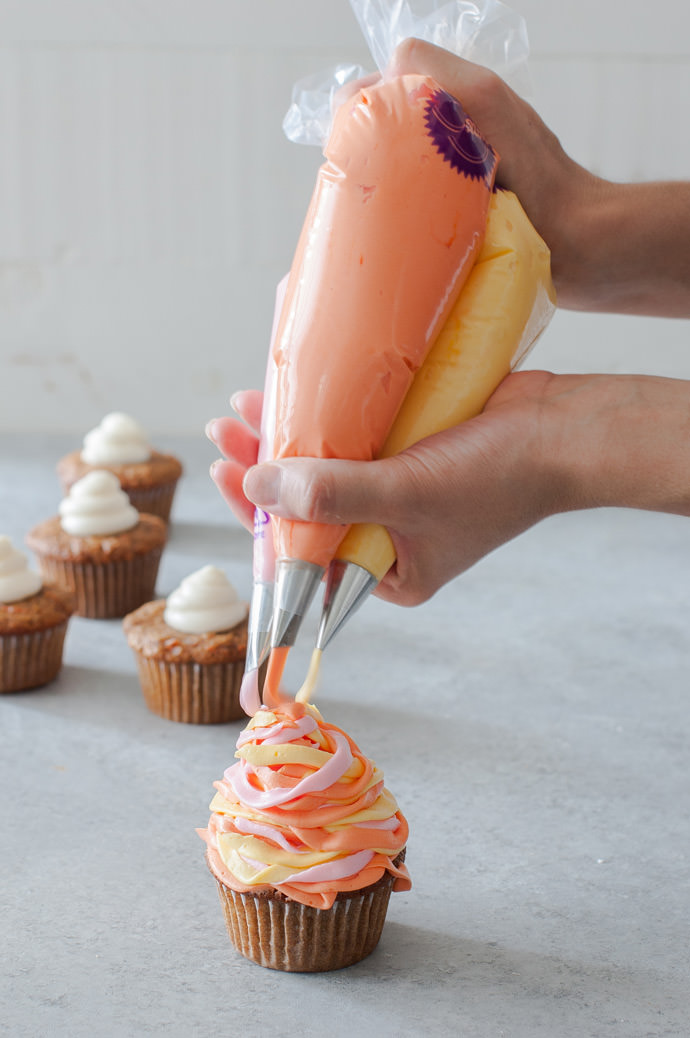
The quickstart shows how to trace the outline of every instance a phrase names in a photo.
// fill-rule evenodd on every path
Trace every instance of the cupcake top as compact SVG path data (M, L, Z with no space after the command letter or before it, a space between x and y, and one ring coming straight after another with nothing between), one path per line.
M73 484L68 494L59 505L60 524L65 533L80 537L95 536L104 536L129 530L139 523L139 513L131 504L114 473L104 470L93 470Z
M234 627L247 617L248 606L240 600L235 589L222 570L209 564L183 579L179 587L168 596L163 615L164 621L173 629L188 634L200 634L220 632Z
M28 568L26 555L14 548L10 538L5 535L0 535L0 603L7 604L23 600L36 594L43 588L42 580L39 574Z
M81 459L89 465L102 466L131 464L149 461L152 452L145 430L135 419L121 412L114 412L105 416L99 424L85 435L81 452Z
M402 860L408 833L407 823L391 793L384 786L383 774L342 730L324 721L315 706L292 701L270 709L263 707L255 714L237 740L237 762L226 770L222 779L214 784L217 791L210 805L211 816L207 830L197 830L206 843L209 864L217 879L237 892L276 892L291 900L322 909L330 908L339 893L365 888L379 880L387 870L394 876L394 890L409 890L411 880Z

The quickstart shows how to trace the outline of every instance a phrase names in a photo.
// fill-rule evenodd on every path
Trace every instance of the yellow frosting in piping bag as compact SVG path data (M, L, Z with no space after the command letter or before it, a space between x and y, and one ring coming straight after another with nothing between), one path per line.
M484 242L477 260L458 299L405 398L379 457L390 457L418 441L479 414L503 378L518 365L552 317L556 301L550 273L550 251L529 221L515 194L497 189L492 196ZM384 528L371 524L352 526L336 552L336 558L358 564L380 580L396 559L391 539Z

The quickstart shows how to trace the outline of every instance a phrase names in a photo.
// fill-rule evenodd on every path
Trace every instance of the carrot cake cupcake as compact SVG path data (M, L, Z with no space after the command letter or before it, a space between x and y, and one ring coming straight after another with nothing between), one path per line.
M38 573L28 569L26 555L14 548L9 537L2 535L0 539L0 693L12 692L30 689L43 685L55 678L61 667L64 640L69 619L75 609L76 603L74 595L65 589L44 583Z
M409 829L378 768L341 729L324 721L315 706L294 701L259 709L237 740L237 762L226 770L210 806L211 817L207 828L198 832L207 845L207 864L215 877L230 939L238 951L258 964L278 970L315 972L337 969L355 963L371 953L380 939L391 891L410 889L409 875L403 862Z
M227 722L244 716L239 701L239 692L246 659L248 606L240 598L222 570L209 565L189 575L168 598L148 602L124 618L123 625L128 642L134 653L145 701L153 712L167 719L189 723L208 724Z
M59 461L57 468L63 491L66 494L75 482L94 469L107 469L116 475L137 511L159 516L168 522L177 483L182 473L182 465L176 457L153 449L142 426L128 415L116 411L105 416L99 425L85 435L82 449L70 453Z
M94 470L73 484L67 497L60 503L58 515L39 524L30 531L26 539L28 545L35 553L44 579L68 588L76 594L78 615L92 618L120 617L153 597L160 560L167 535L167 526L160 517L136 512L114 474L105 470Z

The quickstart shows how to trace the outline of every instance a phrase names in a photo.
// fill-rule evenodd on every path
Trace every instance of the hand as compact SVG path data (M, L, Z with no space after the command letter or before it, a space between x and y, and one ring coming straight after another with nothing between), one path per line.
M231 399L231 404L240 418L224 417L211 420L206 427L206 435L219 449L226 459L214 462L210 471L211 477L234 514L249 531L253 531L255 506L244 494L242 482L248 469L257 463L263 393L254 389L236 392Z
M690 317L690 182L615 184L593 175L568 156L534 109L492 72L421 40L407 39L396 50L385 75L416 73L430 76L459 101L500 156L496 181L516 193L531 221L551 249L553 278L561 307L572 309L680 317Z
M415 605L429 598L438 588L491 551L549 515L573 509L603 506L626 506L690 515L690 387L683 381L643 376L571 375L555 376L545 372L522 372L506 377L479 417L424 440L396 457L369 462L291 458L248 469L242 486L241 474L255 453L256 437L233 419L221 420L216 442L234 461L217 463L214 477L232 508L250 526L253 502L276 515L317 522L372 522L384 525L392 536L398 559L376 590L379 597L403 605ZM261 394L239 394L232 400L238 411L251 419L256 430L256 406ZM233 477L226 482L217 478L225 465L232 465Z

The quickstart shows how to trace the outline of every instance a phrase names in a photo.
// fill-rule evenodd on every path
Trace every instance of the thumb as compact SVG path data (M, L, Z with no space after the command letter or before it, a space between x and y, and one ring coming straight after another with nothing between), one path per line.
M397 487L398 477L391 459L376 461L358 461L331 459L294 458L268 462L250 468L245 475L243 486L245 495L255 504L278 517L314 522L345 524L364 522L389 524L395 511L394 502L398 498Z

